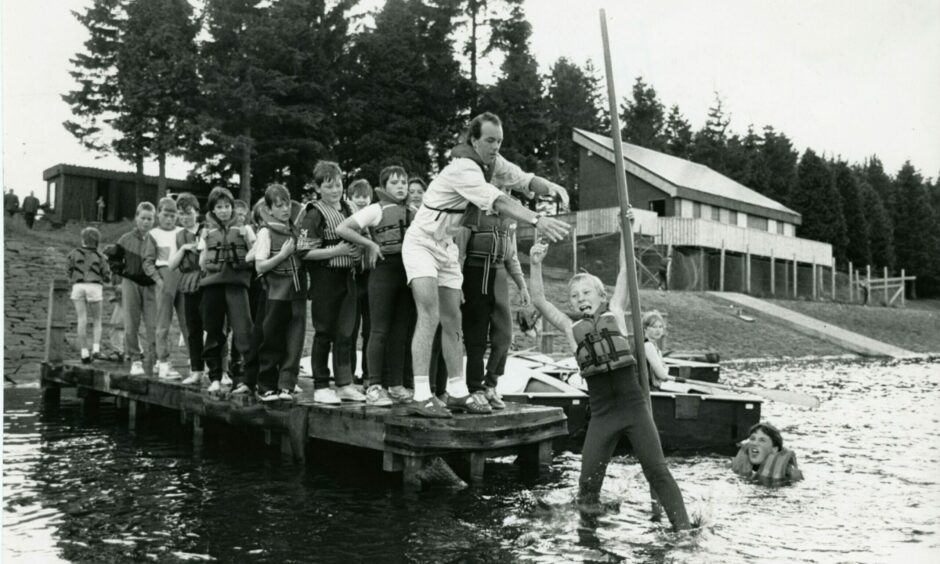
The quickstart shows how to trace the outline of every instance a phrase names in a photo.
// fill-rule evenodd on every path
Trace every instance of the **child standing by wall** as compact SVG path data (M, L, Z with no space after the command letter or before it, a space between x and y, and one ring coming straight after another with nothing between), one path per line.
M413 375L407 379L405 372L414 324L415 309L401 257L401 247L404 235L416 211L406 203L408 198L407 175L403 167L393 166L382 170L380 174L379 202L366 207L341 223L337 229L339 236L366 249L365 261L373 271L369 279L369 295L370 308L374 315L367 352L369 365L373 368L367 381L366 402L374 406L389 406L394 403L409 403L414 395ZM371 239L359 233L365 229L369 230Z
M203 346L204 348L202 316L200 308L202 294L200 284L202 274L199 264L199 254L196 248L198 241L202 235L202 226L197 223L198 210L199 206L198 201L191 193L181 193L177 199L178 217L182 227L177 233L176 240L177 251L171 257L168 266L170 270L178 273L178 291L183 300L184 312L181 318L186 327L187 348L190 360L190 374L182 383L187 385L199 384L204 373Z
M210 193L208 201L207 227L205 237L200 240L197 247L200 252L199 265L206 272L200 283L202 290L201 306L206 337L203 354L204 360L208 368L210 381L209 393L221 392L223 346L226 337L224 325L227 317L232 330L234 347L243 359L248 355L251 342L252 323L249 312L248 289L250 285L251 270L245 259L249 249L254 242L254 234L248 226L234 226L234 198L228 189L216 186ZM233 363L236 378L240 378L241 365Z
M253 251L257 272L263 277L265 289L264 306L259 312L263 317L255 322L262 325L262 340L258 353L258 396L261 401L290 400L297 383L305 333L307 285L307 276L296 253L296 229L294 224L300 211L300 206L293 207L287 187L273 183L266 189L261 214L264 218Z
M130 374L153 376L154 358L156 338L156 294L163 291L163 278L155 266L156 252L156 244L150 234L155 218L155 208L151 202L141 202L137 207L135 218L135 229L121 236L116 244L120 265L119 274L122 278L122 307L124 315L125 348L123 353L132 362ZM144 324L146 340L142 352L139 341L139 327L142 319Z
M350 364L352 340L357 311L357 293L355 275L355 266L361 255L359 248L339 239L335 228L353 212L343 198L342 171L335 162L321 161L315 166L313 175L319 199L307 205L298 240L299 249L306 251L304 258L309 277L312 319L315 333L311 354L311 362L315 387L314 398L316 402L336 404L346 401L364 401L366 397L352 386L352 372ZM327 365L331 350L336 390L329 387L330 372Z
M361 330L362 337L361 372L363 382L369 381L367 352L371 329L371 324L368 291L371 269L365 262L365 257L361 257L357 264L356 269L357 297L358 313L352 339L351 356L352 370L355 376L357 364L357 344ZM366 179L358 179L351 183L347 191L356 211L362 210L373 203L373 190Z
M156 257L155 264L164 282L162 290L157 296L156 351L158 366L158 377L164 379L179 379L180 375L170 368L170 343L169 334L174 312L184 340L189 338L185 322L183 295L177 291L180 275L178 270L169 268L170 260L178 251L177 236L182 229L176 225L177 213L177 203L171 198L165 197L158 202L157 211L157 227L149 233L156 243Z
M100 345L102 333L102 313L103 285L110 280L111 274L106 257L98 251L100 232L93 227L87 227L81 231L82 246L72 250L67 257L69 279L72 284L71 296L77 315L78 333L81 361L86 364L91 362L93 354L96 357L100 355ZM87 347L87 325L89 313L93 322L93 341L91 353Z

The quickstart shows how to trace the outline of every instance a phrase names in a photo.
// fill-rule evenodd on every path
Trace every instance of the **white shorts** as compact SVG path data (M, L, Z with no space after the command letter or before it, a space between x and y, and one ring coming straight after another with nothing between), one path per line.
M408 283L417 278L427 277L436 278L439 286L458 290L462 289L463 277L459 262L459 250L457 244L451 239L440 241L432 237L410 230L406 232L402 248L402 259L406 271Z
M101 302L103 299L103 288L101 284L97 283L75 283L72 288L71 295L71 300L83 300L87 302Z

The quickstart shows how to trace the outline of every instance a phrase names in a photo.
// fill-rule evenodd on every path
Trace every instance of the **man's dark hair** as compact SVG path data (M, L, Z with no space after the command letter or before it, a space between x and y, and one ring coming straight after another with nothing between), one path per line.
M769 423L765 422L760 422L751 427L748 432L748 437L757 431L761 431L771 439L773 446L779 449L783 449L783 440L780 431L775 427Z
M469 132L469 141L478 140L482 134L482 126L484 122L489 122L501 127L502 126L500 118L496 115L490 112L485 112L478 115L471 120L468 128Z

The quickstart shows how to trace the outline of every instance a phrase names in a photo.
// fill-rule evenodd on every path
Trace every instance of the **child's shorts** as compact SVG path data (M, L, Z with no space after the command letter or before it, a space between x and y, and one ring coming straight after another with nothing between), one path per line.
M71 293L71 300L83 300L87 302L101 302L103 299L103 288L101 284L95 283L77 283L73 285Z

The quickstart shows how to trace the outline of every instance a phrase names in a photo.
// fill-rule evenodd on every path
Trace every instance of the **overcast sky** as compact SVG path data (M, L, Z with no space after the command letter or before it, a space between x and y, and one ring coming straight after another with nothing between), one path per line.
M619 98L627 95L636 76L642 75L667 105L677 104L696 129L701 126L717 90L731 116L731 130L743 133L748 125L772 125L792 138L800 151L807 147L855 162L877 153L892 174L908 159L926 176L937 177L940 167L940 4L936 0L858 1L789 0L785 2L756 1L527 0L526 9L533 26L532 48L544 73L560 55L579 63L592 59L600 73L604 68L597 9L607 7ZM3 183L23 196L31 190L44 197L43 169L61 162L131 171L131 167L111 157L101 158L82 149L60 124L71 116L60 96L72 88L68 59L81 49L87 34L69 10L82 10L88 0L2 0L2 79ZM188 166L171 162L170 176L184 177ZM157 165L148 162L147 173L155 174Z

